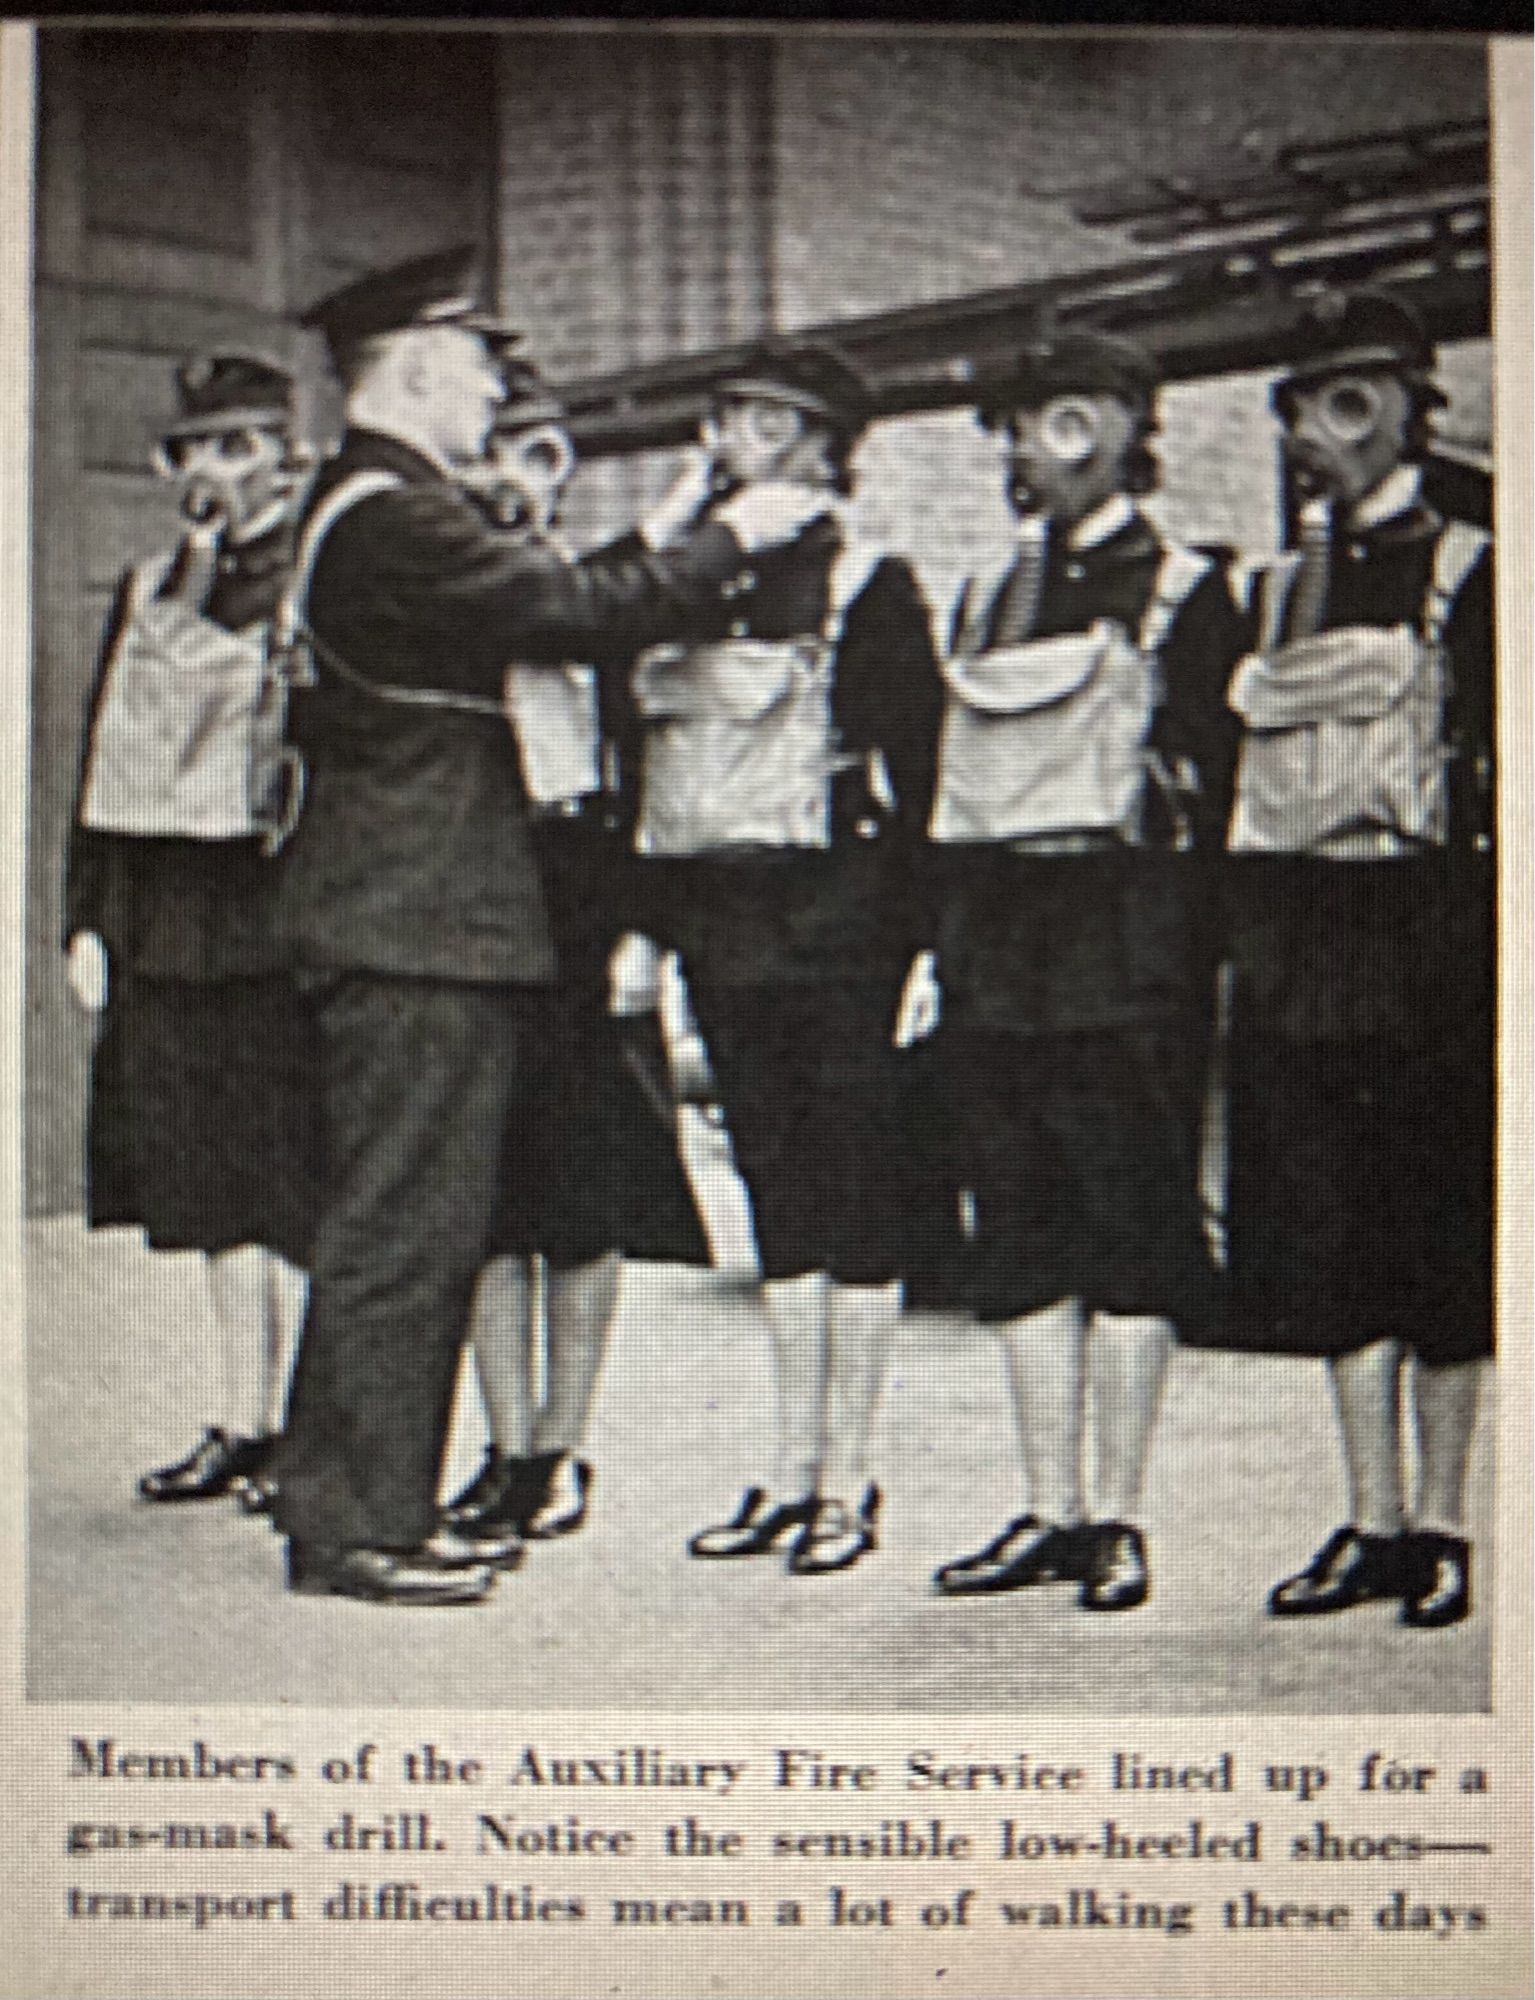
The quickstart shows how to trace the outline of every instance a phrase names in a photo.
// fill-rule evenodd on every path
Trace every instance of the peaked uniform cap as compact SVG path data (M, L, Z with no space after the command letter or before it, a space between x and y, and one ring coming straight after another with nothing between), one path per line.
M1324 292L1309 303L1295 331L1296 358L1275 389L1280 390L1326 379L1333 375L1364 370L1387 370L1426 384L1435 364L1435 351L1421 320L1408 304L1383 290L1363 289L1352 292Z
M993 423L1015 409L1036 409L1060 395L1110 394L1135 410L1149 415L1160 383L1160 372L1153 357L1138 345L1120 337L1084 329L1042 337L1022 347L1010 366L985 384L976 404L983 423Z
M285 427L292 422L294 382L286 371L258 357L230 354L190 357L176 371L177 416L160 434L167 439L245 428Z
M367 274L313 303L300 318L300 326L322 332L334 359L370 339L413 326L451 325L475 332L502 346L513 344L521 335L481 307L477 295L478 253L473 245L458 245Z
M493 425L493 433L510 434L545 425L567 425L568 412L558 396L538 370L530 362L508 357L502 364L506 385L506 400L497 410Z
M764 341L714 383L711 393L715 399L738 397L780 402L829 422L838 432L857 432L866 426L873 416L871 393L866 379L846 355L826 342Z

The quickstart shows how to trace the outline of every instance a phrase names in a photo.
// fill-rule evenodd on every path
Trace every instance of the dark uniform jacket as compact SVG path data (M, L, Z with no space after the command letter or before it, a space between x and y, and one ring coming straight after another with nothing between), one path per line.
M1443 736L1448 747L1448 845L1406 858L1337 860L1310 856L1236 855L1228 863L1227 900L1243 1025L1302 1041L1384 1037L1403 1043L1438 1037L1491 1009L1494 946L1494 734L1493 569L1490 543L1459 590L1443 635L1449 667ZM1359 531L1340 524L1331 547L1322 631L1348 626L1420 625L1443 518L1418 498L1397 513Z
M908 564L884 557L846 610L834 663L832 722L842 752L880 754L895 802L893 808L870 793L866 760L833 779L829 849L761 851L739 857L637 861L639 925L680 951L691 975L728 984L817 983L901 976L927 932L919 849L932 798L942 693L926 603ZM737 590L690 625L686 638L700 642L730 636L779 641L817 633L827 618L833 565L842 542L834 522L813 522L792 546L757 559ZM631 712L609 717L633 767L643 758L643 726Z
M86 930L101 935L116 971L205 983L275 972L282 959L272 933L274 870L256 838L212 840L109 833L79 825L79 792L66 862L65 943ZM271 620L288 576L292 538L286 521L262 536L223 548L203 616L232 632ZM82 789L90 745L127 606L130 578L122 578L104 634L92 693L81 770ZM173 593L179 576L174 567L160 588Z
M938 959L947 1020L1018 1033L1050 1033L1149 1026L1175 1018L1208 994L1214 947L1210 877L1227 821L1237 733L1224 694L1242 647L1242 626L1218 560L1182 603L1160 651L1164 694L1149 739L1169 770L1183 763L1198 781L1182 802L1194 844L1190 852L1174 852L1175 829L1154 786L1147 785L1145 845L1063 856L1022 855L1004 842L933 845L932 862L939 887ZM1033 639L1086 630L1098 619L1113 620L1135 635L1149 606L1165 544L1138 511L1100 542L1075 550L1066 535L1050 535Z
M471 981L545 984L558 970L531 842L514 736L498 707L507 661L588 659L669 636L741 566L740 548L727 529L706 525L681 549L659 558L635 543L573 563L549 548L514 541L492 529L472 501L422 455L396 438L354 429L320 475L308 511L354 472L386 472L402 482L343 513L323 539L307 596L308 623L315 636L315 685L294 695L290 731L308 771L303 809L283 857L278 924L302 965ZM437 696L467 696L486 705L483 713L386 701L357 690L350 674Z

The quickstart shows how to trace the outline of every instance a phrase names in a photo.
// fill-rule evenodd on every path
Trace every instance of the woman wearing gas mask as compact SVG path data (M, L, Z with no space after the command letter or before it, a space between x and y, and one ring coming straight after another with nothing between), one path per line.
M1148 356L1109 336L1065 333L1026 349L979 409L980 422L1003 435L1019 546L996 577L971 579L956 614L932 836L944 900L935 963L918 963L907 992L903 1033L923 1033L943 1011L961 1171L974 1201L966 1303L1002 1336L1029 1503L986 1547L937 1571L936 1588L951 1597L1071 1581L1086 1611L1123 1611L1143 1603L1151 1583L1140 1515L1142 1478L1172 1334L1209 1313L1211 1278L1198 1191L1197 1137L1214 993L1208 857L1219 853L1236 734L1222 697L1240 645L1237 616L1217 563L1163 541L1136 503L1153 484L1156 374ZM1088 1416L1095 1424L1094 1493L1083 1491Z
M911 862L931 796L940 692L926 606L910 568L849 537L841 512L850 455L869 417L868 389L844 357L826 347L767 342L713 388L696 499L757 479L791 480L825 493L826 511L788 548L762 558L717 621L682 645L656 648L637 662L631 686L644 746L635 839L644 927L678 951L752 1212L775 1370L776 1436L730 1518L699 1531L688 1545L698 1559L742 1558L783 1548L797 1577L843 1571L875 1546L880 1492L868 1478L867 1448L898 1306L905 1233L903 1165L891 1036L902 977L924 932Z
M1297 547L1257 578L1255 646L1234 680L1230 700L1246 726L1238 772L1229 875L1235 988L1231 1062L1230 1345L1327 1359L1347 1473L1348 1517L1305 1568L1272 1589L1269 1613L1294 1618L1389 1599L1409 1627L1454 1625L1471 1606L1464 1489L1481 1377L1492 1346L1493 695L1491 542L1480 528L1446 520L1424 501L1420 470L1436 405L1432 348L1411 311L1386 294L1367 291L1318 299L1298 330L1299 359L1274 390L1283 450L1299 504ZM1410 1504L1403 1473L1406 1427L1415 1434L1419 1486ZM1410 1398L1404 1413L1404 1361L1411 1355Z
M530 1540L548 1540L577 1530L585 1520L594 1471L581 1450L617 1298L622 1256L706 1263L708 1249L677 1157L675 1117L656 1006L656 953L640 937L621 938L625 855L613 745L604 738L598 675L591 665L512 667L506 681L507 716L516 735L533 839L560 967L560 983L529 998L541 1015L536 1044L548 1054L509 1119L492 1257L478 1285L471 1337L490 1435L483 1467L447 1510L448 1522L512 1529ZM494 523L515 537L558 547L559 510L576 461L562 406L529 363L506 360L507 399L497 414L483 474L470 487ZM533 1395L540 1347L544 1358L541 1396Z
M67 870L65 939L71 988L100 1024L92 1065L88 1142L88 1218L93 1226L138 1225L153 1248L204 1253L220 1345L217 1372L205 1386L215 1419L189 1455L143 1477L140 1496L158 1502L215 1498L260 1477L281 1419L291 1345L301 1304L313 1128L304 1019L268 931L270 878L263 844L283 806L282 711L267 666L267 636L288 571L294 506L307 468L293 433L291 377L257 358L223 354L177 372L178 413L155 453L157 470L180 490L183 533L176 547L126 574L108 620L92 699Z

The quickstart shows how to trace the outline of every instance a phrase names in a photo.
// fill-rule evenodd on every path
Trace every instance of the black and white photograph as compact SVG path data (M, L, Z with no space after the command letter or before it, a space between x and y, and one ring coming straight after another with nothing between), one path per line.
M41 26L37 31L31 377L31 673L25 929L27 1701L654 1713L1459 1718L1491 1711L1500 1548L1494 1327L1499 765L1488 44L1480 36L671 27Z

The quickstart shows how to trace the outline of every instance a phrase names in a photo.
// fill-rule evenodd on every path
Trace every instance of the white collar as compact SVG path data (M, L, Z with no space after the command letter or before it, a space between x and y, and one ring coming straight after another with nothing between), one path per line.
M1396 467L1354 504L1349 516L1349 525L1356 530L1368 530L1407 512L1419 500L1422 480L1421 468L1415 465L1403 464Z
M1079 551L1097 547L1129 525L1136 513L1134 502L1126 493L1119 492L1112 495L1076 523L1068 536L1068 546Z

